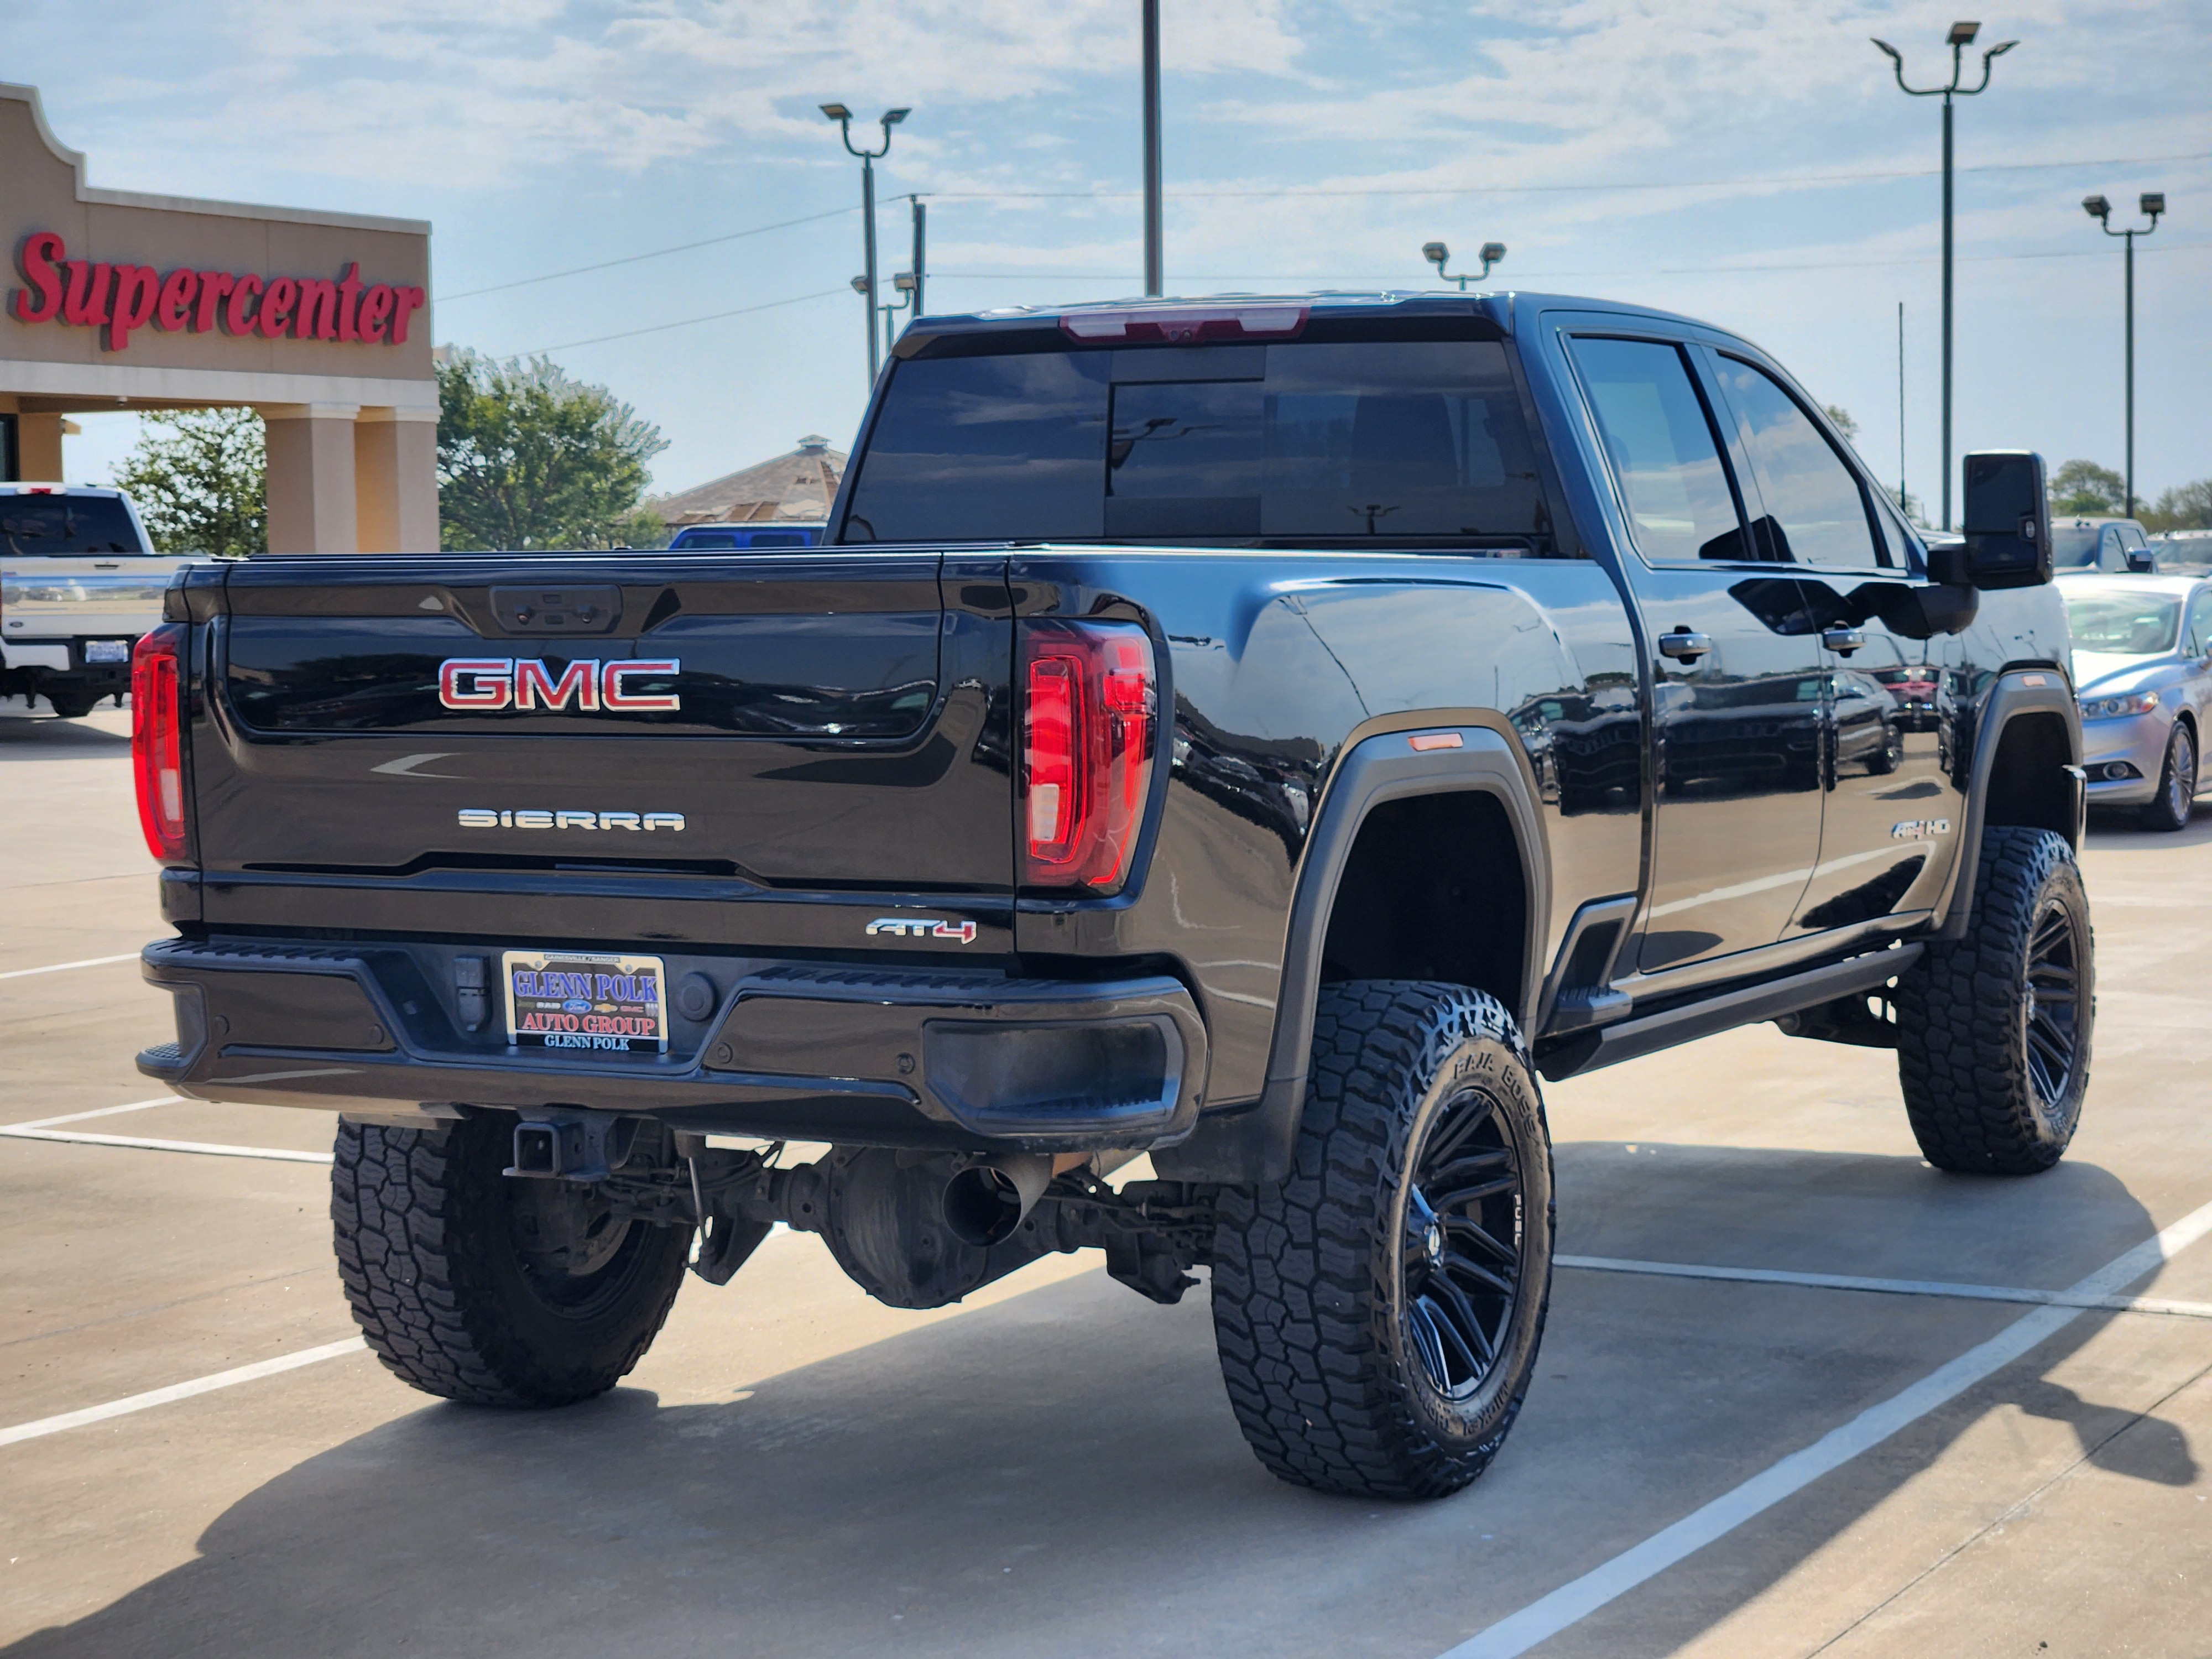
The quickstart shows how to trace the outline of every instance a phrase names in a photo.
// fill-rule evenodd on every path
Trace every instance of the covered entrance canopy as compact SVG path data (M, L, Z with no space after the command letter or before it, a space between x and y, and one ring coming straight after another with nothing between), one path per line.
M83 156L60 145L46 125L34 88L0 83L0 220L13 264L0 312L0 477L60 480L63 416L71 413L226 405L253 406L267 422L269 547L277 552L426 552L438 548L435 462L436 392L428 314L429 226L428 222L97 190L86 185Z

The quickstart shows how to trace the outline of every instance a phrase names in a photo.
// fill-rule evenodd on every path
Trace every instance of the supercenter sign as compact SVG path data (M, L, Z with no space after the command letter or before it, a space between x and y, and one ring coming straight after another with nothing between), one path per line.
M147 327L167 332L221 332L234 336L404 345L412 313L427 303L422 287L361 281L356 261L335 278L276 276L179 267L164 275L154 265L69 259L64 237L42 230L23 239L16 260L25 286L12 295L9 313L21 323L101 328L107 350L126 350L133 332Z

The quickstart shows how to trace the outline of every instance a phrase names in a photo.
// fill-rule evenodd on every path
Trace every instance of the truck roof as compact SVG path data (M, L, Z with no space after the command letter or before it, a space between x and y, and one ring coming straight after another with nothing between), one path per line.
M1616 301L1512 290L1484 291L1377 289L1127 298L1046 306L1000 307L974 313L923 316L903 331L893 353L901 357L916 356L934 340L954 336L1024 332L1055 325L1076 342L1099 344L1155 343L1163 339L1261 339L1291 337L1315 319L1414 319L1480 316L1509 336L1517 315L1559 307L1645 317L1676 325L1710 327L1695 319Z

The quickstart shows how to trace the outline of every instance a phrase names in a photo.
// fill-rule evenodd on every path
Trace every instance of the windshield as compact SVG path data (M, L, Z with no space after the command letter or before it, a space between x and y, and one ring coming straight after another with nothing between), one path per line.
M2178 635L2182 602L2176 597L2098 591L2069 592L2066 595L2074 648L2079 651L2126 655L2154 655L2173 650Z
M122 500L112 496L87 496L0 495L0 544L13 556L98 553L143 554L147 551Z
M1311 543L1373 538L1499 541L1549 552L1551 528L1521 403L1500 342L1446 341L1295 343L1036 352L899 362L863 455L842 538L846 541L1202 540Z
M2057 524L2052 526L2053 563L2059 568L2097 564L2099 526Z

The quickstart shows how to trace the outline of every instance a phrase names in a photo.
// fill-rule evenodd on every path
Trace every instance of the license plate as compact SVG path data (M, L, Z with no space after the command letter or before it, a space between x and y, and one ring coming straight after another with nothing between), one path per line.
M131 641L119 640L112 641L94 640L87 641L84 647L84 660L88 664L112 664L129 662L131 659Z
M665 979L659 957L576 952L508 951L502 954L507 1030L510 1044L556 1050L621 1054L665 1053L667 1047Z

